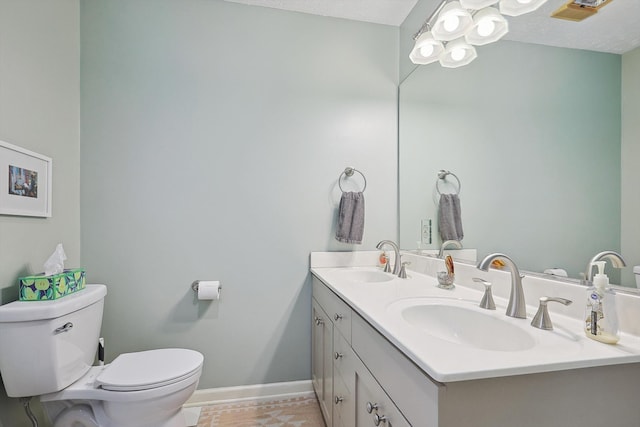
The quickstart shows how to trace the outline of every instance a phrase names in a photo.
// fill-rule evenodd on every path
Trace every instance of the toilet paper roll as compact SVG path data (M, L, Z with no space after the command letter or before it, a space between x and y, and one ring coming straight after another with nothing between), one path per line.
M198 281L198 290L197 292L198 300L218 300L220 296L220 291L221 287L219 281Z
M544 273L562 277L568 277L566 270L559 268L550 268L552 269L548 269L544 270Z

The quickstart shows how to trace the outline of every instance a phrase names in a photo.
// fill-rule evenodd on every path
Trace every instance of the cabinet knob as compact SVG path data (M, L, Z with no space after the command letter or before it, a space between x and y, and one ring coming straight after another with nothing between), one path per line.
M343 315L336 313L334 316L334 320L337 321L341 320L343 319Z
M324 322L322 318L318 317L316 317L315 320L315 324L318 326L322 325L323 323L324 325Z
M386 416L381 416L377 414L374 414L374 422L375 426L379 426L381 422L382 423L386 423L386 419L387 420Z
M344 398L340 396L336 396L335 399L335 403L336 405L340 403L344 400Z
M379 409L378 408L378 404L376 403L367 402L366 407L367 412L370 414L375 410Z
M343 357L343 354L338 352L335 352L334 356L335 360L337 360Z

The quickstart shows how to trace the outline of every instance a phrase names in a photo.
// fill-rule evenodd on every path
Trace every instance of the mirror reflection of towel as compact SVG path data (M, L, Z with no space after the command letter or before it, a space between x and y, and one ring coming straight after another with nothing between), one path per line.
M441 194L440 199L438 212L439 216L438 220L440 236L443 241L450 240L462 240L464 236L461 219L461 213L460 200L458 194Z
M336 232L336 239L342 243L361 244L364 230L364 197L362 192L343 192L340 202L338 212L338 222Z

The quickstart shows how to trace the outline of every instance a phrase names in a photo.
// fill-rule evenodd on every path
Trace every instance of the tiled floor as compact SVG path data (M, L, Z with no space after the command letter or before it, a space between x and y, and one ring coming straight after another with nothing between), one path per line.
M325 427L317 401L314 397L299 397L290 399L280 400L258 401L254 400L231 403L221 403L202 407L198 422L197 427L317 427Z

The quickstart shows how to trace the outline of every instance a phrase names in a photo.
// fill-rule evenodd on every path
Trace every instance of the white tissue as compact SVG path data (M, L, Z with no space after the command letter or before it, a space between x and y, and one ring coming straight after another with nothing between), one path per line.
M566 270L559 268L552 268L544 270L544 273L547 274L563 277L568 277Z
M198 290L197 292L198 300L218 300L220 296L220 281L198 281Z
M64 268L64 262L67 258L63 248L62 244L58 244L55 250L51 256L47 260L44 264L44 272L46 276L58 274L63 272Z

